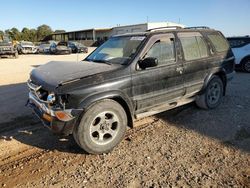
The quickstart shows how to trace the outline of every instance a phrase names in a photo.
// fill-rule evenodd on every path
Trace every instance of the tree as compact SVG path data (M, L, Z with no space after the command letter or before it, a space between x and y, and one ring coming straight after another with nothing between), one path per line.
M39 41L37 39L37 30L35 29L30 29L29 34L30 32L30 41L35 42Z
M13 27L11 30L7 30L7 33L12 40L17 40L17 41L21 39L21 34L17 28Z
M0 32L0 40L3 40L4 33L1 29Z
M53 32L50 26L44 24L40 26L37 28L37 40L39 41L43 39L44 37L49 35L53 33Z
M31 39L30 34L30 30L28 28L24 27L21 32L21 40L30 41Z

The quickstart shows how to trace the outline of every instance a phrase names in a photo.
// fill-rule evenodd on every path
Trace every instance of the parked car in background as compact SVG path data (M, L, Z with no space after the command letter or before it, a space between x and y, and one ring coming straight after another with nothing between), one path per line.
M47 43L41 43L38 48L38 52L41 53L46 53L44 54L49 53L50 53L50 48L51 44Z
M70 41L68 43L68 47L70 47L72 51L72 53L79 53L83 52L84 53L88 53L88 48L82 44L78 42Z
M250 73L250 37L248 36L244 36L246 37L231 37L227 38L234 54L235 58L235 62L236 68L239 68L246 72Z
M140 33L133 33L114 36L99 47L81 62L50 62L32 70L28 83L29 91L29 99L27 105L31 107L45 125L57 133L64 134L73 134L77 144L87 152L97 154L110 152L124 138L127 127L133 127L133 120L156 114L194 101L202 109L213 109L220 105L225 94L228 83L234 76L234 56L227 41L221 32L204 27L180 29L171 27L155 29Z
M50 53L53 54L58 54L56 55L63 54L71 54L72 52L71 48L69 47L68 46L67 42L60 42L57 44L53 43L50 47Z
M17 45L17 49L19 54L34 54L38 52L38 48L31 42L27 41L22 41L18 44Z
M56 46L56 42L54 41L45 41L47 42L43 42L39 45L38 50L39 53L45 53L46 54L50 53L50 48L54 43Z
M1 43L0 41L0 58L3 57L13 57L18 58L18 52L17 50L11 42L6 41L2 41Z

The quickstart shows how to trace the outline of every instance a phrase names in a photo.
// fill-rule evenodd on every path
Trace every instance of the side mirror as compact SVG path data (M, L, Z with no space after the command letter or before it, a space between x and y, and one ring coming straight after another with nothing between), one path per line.
M154 67L158 65L158 59L153 57L148 57L144 59L143 59L138 62L140 68L144 70L145 69L150 67Z

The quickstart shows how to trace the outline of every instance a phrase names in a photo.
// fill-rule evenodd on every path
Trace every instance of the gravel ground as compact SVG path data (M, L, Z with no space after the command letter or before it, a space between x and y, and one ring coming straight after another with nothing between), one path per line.
M40 122L28 112L21 115L12 114L8 121L0 121L0 187L130 187L231 187L250 187L250 83L250 74L237 73L234 79L228 86L228 91L221 105L216 109L208 111L199 109L193 104L188 105L137 121L135 129L129 129L125 138L111 153L104 155L88 155L77 146L72 137L58 137L42 126ZM0 87L0 93L15 98L13 91L22 91L23 87L19 84L26 80L25 75L22 80L14 85L11 81L16 80L12 78ZM7 106L0 106L1 119L7 114L12 112L11 108L4 110ZM26 93L17 93L24 98ZM20 105L19 110L23 111L24 107ZM8 66L4 65L6 71ZM4 99L0 98L2 104ZM4 80L2 76L0 81Z

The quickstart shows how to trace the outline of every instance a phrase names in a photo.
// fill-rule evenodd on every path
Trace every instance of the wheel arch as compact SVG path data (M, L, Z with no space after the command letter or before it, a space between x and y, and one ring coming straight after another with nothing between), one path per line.
M86 109L88 108L95 103L102 100L106 99L110 99L115 101L120 104L125 111L128 119L128 127L133 128L133 117L134 113L133 108L134 110L133 105L132 103L126 95L119 91L114 91L110 92L106 92L102 93L94 94L85 98L79 105L79 108Z
M246 59L250 59L250 55L246 55L248 56L243 57L240 62L240 65L242 65L242 64Z
M202 88L200 92L199 93L199 94L203 94L204 93L207 86L209 82L213 76L217 76L222 80L224 88L223 89L223 96L225 96L226 92L227 81L226 72L224 69L220 69L222 70L217 70L212 72L206 77Z

